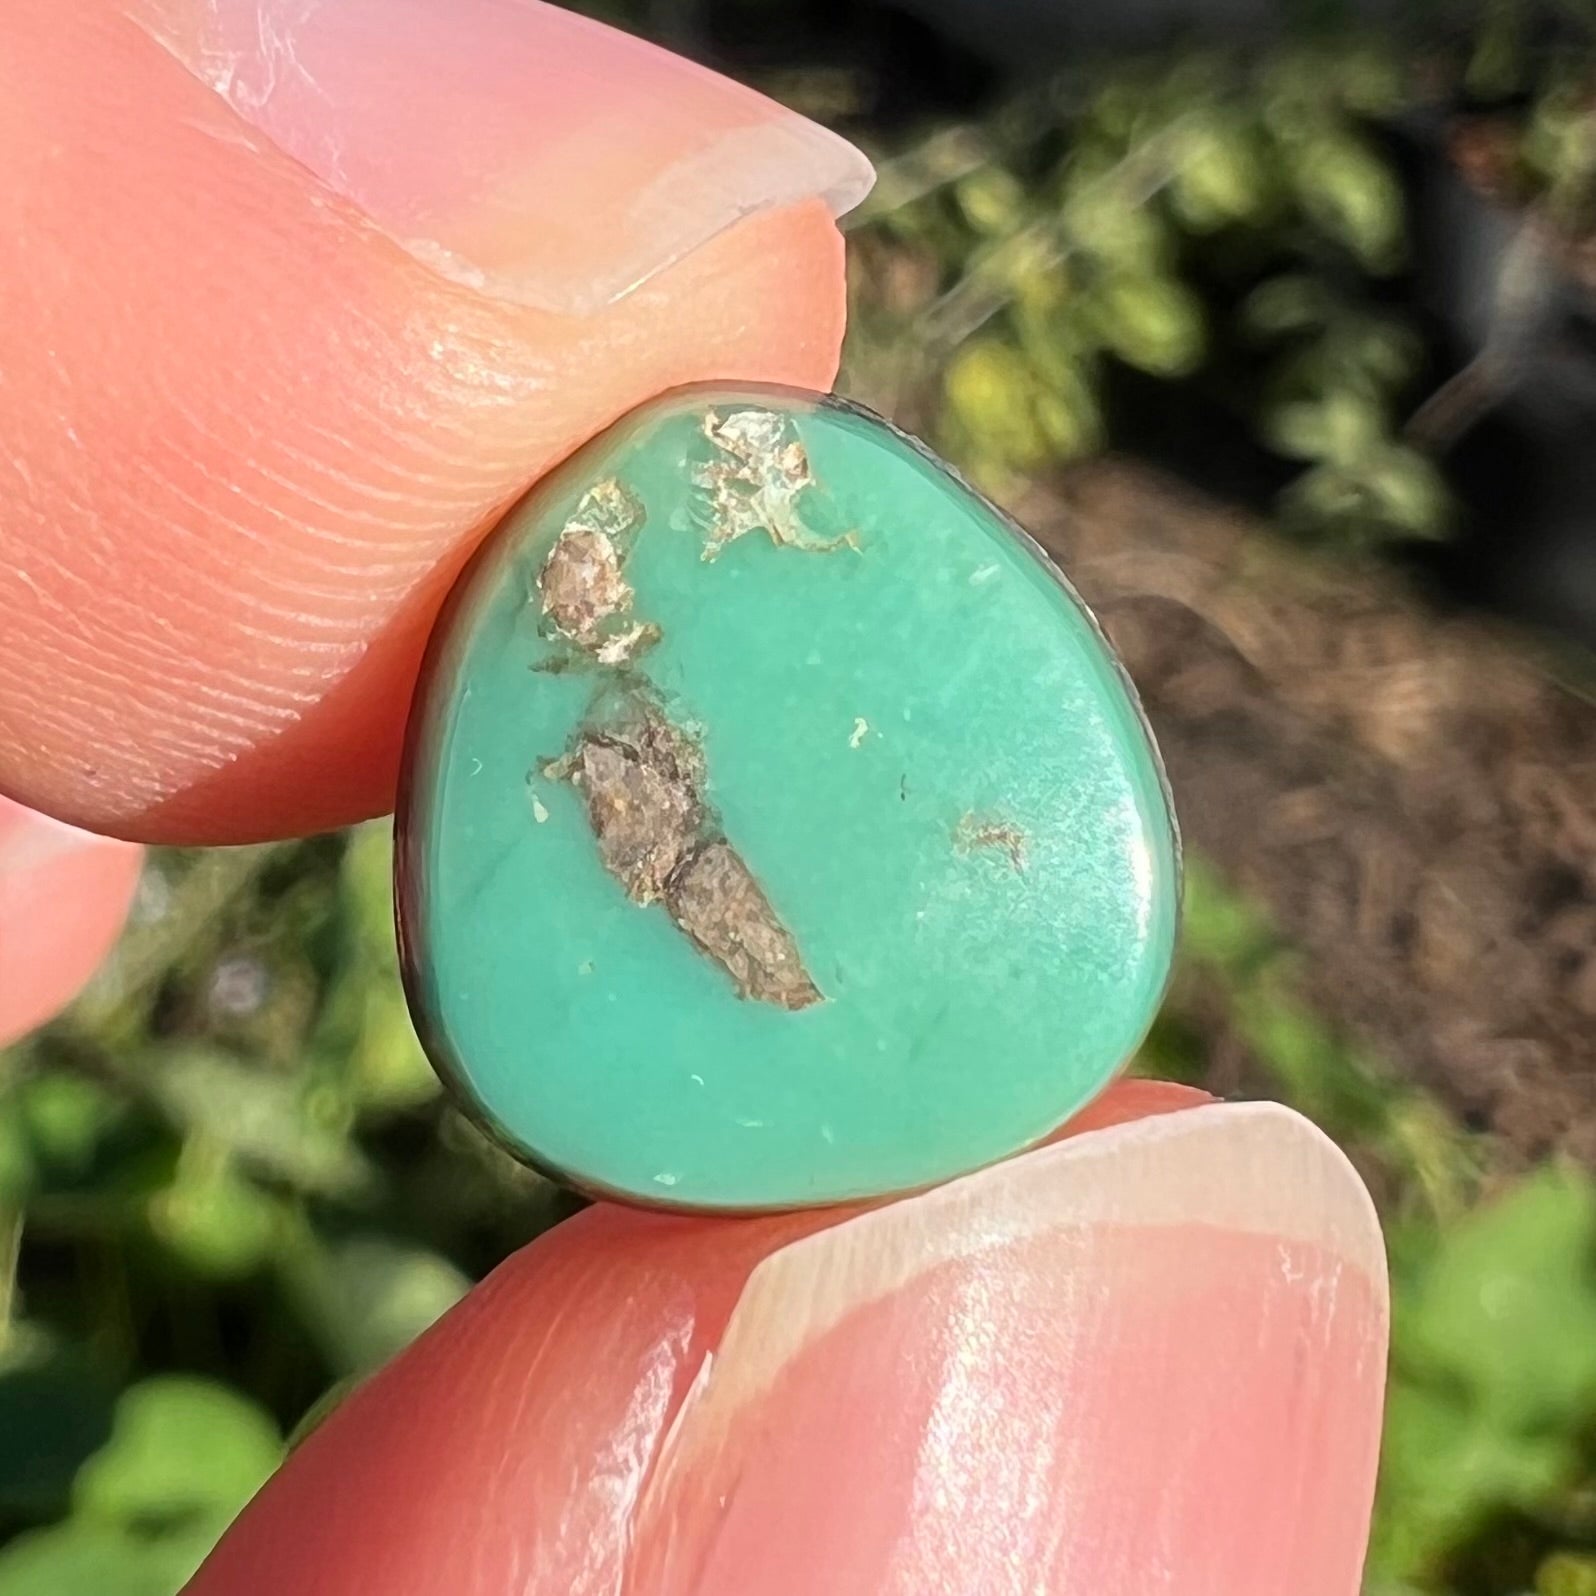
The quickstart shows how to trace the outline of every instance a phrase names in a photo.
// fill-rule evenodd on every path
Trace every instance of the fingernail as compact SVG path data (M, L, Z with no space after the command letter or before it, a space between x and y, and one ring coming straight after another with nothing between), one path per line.
M767 1595L900 1596L935 1590L1018 1596L1163 1590L1193 1596L1355 1596L1359 1583L1377 1453L1387 1319L1383 1252L1370 1201L1343 1156L1302 1118L1271 1104L1171 1113L1069 1140L787 1246L758 1265L664 1447L642 1505L628 1590L659 1596Z
M840 216L862 198L873 180L869 162L845 140L736 83L623 33L534 0L129 0L133 17L247 120L426 264L490 294L564 313L586 314L626 294L747 215L818 195Z

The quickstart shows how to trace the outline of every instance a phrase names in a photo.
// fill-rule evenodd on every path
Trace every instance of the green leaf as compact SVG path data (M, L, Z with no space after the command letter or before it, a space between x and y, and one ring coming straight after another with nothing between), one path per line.
M1123 182L1071 169L1060 216L1064 227L1077 248L1112 266L1146 272L1159 269L1173 257L1178 235L1165 216L1128 196Z
M1405 66L1387 42L1375 38L1340 48L1329 68L1341 105L1360 116L1374 118L1391 116L1401 111L1412 97L1405 83Z
M1388 272L1400 264L1405 232L1403 197L1393 172L1360 139L1343 130L1324 130L1292 147L1291 172L1298 199L1307 215L1330 236L1346 246L1371 271Z
M1089 453L1101 441L1101 415L1089 386L1077 377L1071 381L1056 381L1035 397L1035 415L1044 435L1060 460L1074 459Z
M349 1058L360 1103L370 1108L395 1109L414 1107L437 1096L442 1086L417 1038L409 1011L396 978L391 981L374 979L367 987L359 1038Z
M227 1516L200 1516L171 1531L155 1536L135 1535L120 1527L77 1518L19 1537L0 1551L0 1596L177 1596L228 1524Z
M1126 276L1111 279L1100 291L1097 325L1103 344L1131 366L1157 376L1176 377L1190 373L1201 361L1205 346L1203 308L1193 293L1173 278Z
M349 1192L369 1177L368 1166L346 1137L347 1125L336 1117L317 1113L317 1103L299 1079L251 1068L214 1049L171 1050L148 1061L151 1088L168 1114L187 1131L225 1147L243 1163L286 1180L302 1190L323 1193Z
M1578 1473L1581 1435L1596 1407L1596 1183L1583 1171L1549 1166L1440 1232L1427 1256L1396 1254L1393 1381L1387 1407L1381 1498L1371 1565L1396 1577L1421 1578L1504 1507L1531 1514L1548 1513Z
M284 1226L282 1204L226 1163L199 1175L184 1175L149 1200L148 1217L153 1233L199 1274L216 1279L238 1279L260 1266L268 1257Z
M1267 441L1279 452L1293 458L1311 460L1327 456L1331 451L1331 429L1324 405L1321 401L1308 400L1278 404L1265 414L1263 431Z
M1273 447L1290 457L1349 464L1377 444L1382 434L1384 417L1378 405L1365 395L1351 391L1338 391L1317 399L1281 402L1265 415L1264 433Z
M92 1082L57 1071L41 1074L23 1082L14 1095L14 1112L18 1115L38 1166L57 1179L71 1179L84 1173L91 1164L102 1137L120 1116L120 1105L103 1088Z
M33 1148L17 1106L16 1092L0 1092L0 1203L19 1206L31 1193L39 1176Z
M372 822L351 830L340 867L344 906L350 917L355 941L361 953L392 956L395 944L392 874L393 866L392 828L388 822Z
M1379 1512L1371 1543L1371 1568L1396 1577L1424 1577L1449 1549L1473 1531L1495 1507L1508 1504L1530 1509L1543 1502L1567 1475L1575 1456L1567 1436L1523 1436L1502 1432L1455 1398L1399 1380L1388 1395Z
M322 1345L329 1361L342 1372L361 1374L381 1364L427 1328L469 1290L470 1281L447 1260L427 1248L381 1236L356 1236L327 1245L308 1233L286 1262L286 1279L305 1320Z
M1241 308L1240 315L1244 328L1257 337L1272 338L1316 329L1323 326L1335 306L1325 283L1307 274L1287 273L1265 280L1248 295Z
M1256 136L1242 117L1215 111L1196 126L1183 147L1170 188L1171 203L1184 223L1198 233L1257 218L1269 200L1270 175Z
M1369 465L1368 478L1380 516L1396 530L1422 537L1438 537L1446 528L1449 500L1445 482L1440 473L1424 455L1403 445L1392 445L1379 451Z
M977 232L988 235L1003 235L1015 229L1024 218L1027 203L1025 189L1013 175L999 167L987 166L960 180L955 186L955 197L966 219Z
M0 1369L0 1507L36 1520L61 1511L68 1502L72 1481L81 1464L105 1442L111 1432L113 1391L103 1376L79 1351L43 1343L32 1348L25 1359Z
M982 425L1007 419L1006 413L1013 405L1016 394L1029 386L1029 371L1022 356L1010 346L995 339L981 338L972 340L960 349L949 366L945 381L948 399L958 413L973 424Z
M1557 1553L1546 1559L1537 1571L1535 1583L1536 1596L1596 1596L1596 1554Z
M1224 971L1229 985L1238 986L1251 978L1263 963L1280 951L1280 941L1261 909L1243 894L1230 889L1204 857L1194 855L1187 860L1182 923L1182 942L1185 953L1191 958L1214 963Z
M275 1469L282 1456L282 1442L273 1421L259 1406L216 1382L194 1377L170 1375L148 1378L126 1391L117 1403L112 1433L106 1445L80 1468L73 1490L75 1513L119 1525L170 1524L196 1514L232 1516Z
M978 338L964 345L952 360L944 378L945 399L956 436L968 441L972 468L994 467L1001 471L1034 467L1049 457L1049 437L1036 411L1037 381L1032 369L1019 350L994 338Z
M1477 1210L1454 1228L1408 1301L1397 1330L1407 1367L1425 1370L1459 1385L1499 1428L1523 1431L1576 1425L1596 1410L1596 1183L1583 1171L1550 1167L1526 1179L1501 1198Z
M400 1110L426 1102L440 1091L440 1083L416 1037L401 985L393 920L391 828L375 822L352 831L339 869L343 926L340 949L311 1044L316 1078L339 1100L365 1109Z
M1414 330L1387 317L1354 314L1345 318L1341 326L1336 329L1337 353L1347 369L1356 372L1373 385L1388 391L1410 380L1423 359L1423 344Z

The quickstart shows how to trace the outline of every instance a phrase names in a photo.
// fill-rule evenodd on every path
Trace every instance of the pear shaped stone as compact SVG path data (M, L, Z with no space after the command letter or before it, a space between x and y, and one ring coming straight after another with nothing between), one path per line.
M523 1158L583 1189L654 1205L743 1210L813 1204L919 1188L1036 1142L1099 1091L1136 1048L1161 998L1173 952L1179 891L1178 841L1160 764L1132 690L1088 611L1025 534L914 442L857 407L785 389L681 389L627 416L538 486L469 567L438 621L412 712L398 827L396 895L408 993L427 1050L479 1119Z

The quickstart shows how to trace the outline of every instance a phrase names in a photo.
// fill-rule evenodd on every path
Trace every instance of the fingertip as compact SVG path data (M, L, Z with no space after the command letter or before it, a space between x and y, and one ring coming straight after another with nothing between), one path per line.
M1044 1148L932 1192L869 1210L737 1220L670 1217L598 1204L520 1253L320 1425L256 1499L196 1577L190 1596L500 1595L504 1592L773 1593L914 1596L925 1590L1009 1590L1004 1571L1021 1568L1037 1594L1162 1588L1173 1569L1191 1596L1351 1596L1366 1532L1378 1433L1386 1312L1377 1233L1347 1162L1298 1116L1266 1104L1175 1111L1201 1094L1122 1082L1099 1104L1100 1132Z
M143 850L135 845L85 833L0 797L0 1046L47 1022L75 997L105 959L121 930L136 892Z
M1386 1332L1384 1269L1364 1192L1345 1160L1306 1121L1273 1104L1246 1104L1158 1114L1063 1141L780 1249L756 1270L665 1445L641 1506L627 1591L649 1596L728 1596L757 1587L766 1596L1009 1589L1014 1568L1037 1596L1175 1588L1188 1596L1351 1596L1358 1587L1376 1468Z
M698 123L666 111L670 57L650 54L661 146L607 160L601 105L579 96L518 96L513 72L492 78L502 102L433 178L493 167L494 211L539 246L534 276L579 278L583 262L632 282L644 230L629 229L623 250L593 210L600 181L637 181L655 201L710 207L627 292L583 314L521 299L401 246L394 191L373 189L391 147L380 135L426 61L377 7L285 8L284 26L341 30L358 10L371 48L327 60L341 93L383 113L365 127L359 192L338 194L293 152L287 124L253 127L149 33L107 9L22 0L0 55L0 271L18 295L0 342L7 515L0 527L0 627L20 668L0 681L0 788L33 807L98 831L151 842L238 843L325 829L389 810L416 664L434 612L471 548L530 483L611 421L668 387L709 378L827 388L835 371L845 307L841 241L826 198L794 198L795 168L784 167L787 201L727 222L743 181L776 182L768 164L703 175ZM520 267L454 207L428 204L454 254ZM788 127L789 113L710 83L707 94L730 130ZM495 27L566 28L555 8L482 5ZM548 159L581 116L584 159L567 170ZM274 91L273 107L298 128L314 97ZM504 134L513 157L494 167L483 140ZM605 189L606 216L626 197Z
M1179 1083L1143 1078L1121 1078L1114 1081L1100 1094L1045 1139L1048 1143L1145 1118L1201 1107L1215 1102L1214 1096L1200 1089Z

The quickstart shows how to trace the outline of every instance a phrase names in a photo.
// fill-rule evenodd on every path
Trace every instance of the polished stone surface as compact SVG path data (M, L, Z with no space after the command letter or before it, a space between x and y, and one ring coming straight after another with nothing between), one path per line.
M916 1187L980 1165L1038 1139L1103 1086L1136 1047L1162 995L1175 939L1179 865L1172 816L1148 732L1122 674L1090 617L1033 545L918 446L865 412L779 389L681 391L630 414L538 487L469 570L438 624L413 713L400 827L398 902L412 1005L429 1052L487 1126L529 1160L587 1189L664 1205L744 1209L816 1203Z

